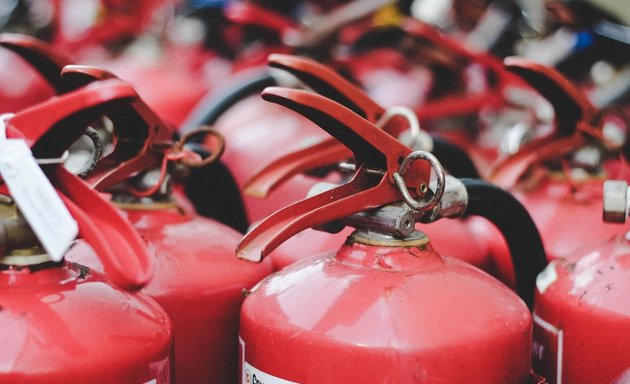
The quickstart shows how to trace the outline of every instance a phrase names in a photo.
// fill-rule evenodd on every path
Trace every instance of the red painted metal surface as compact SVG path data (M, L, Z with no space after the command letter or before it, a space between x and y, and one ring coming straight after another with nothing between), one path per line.
M630 340L628 333L630 326L630 306L627 301L630 290L627 283L630 276L630 245L625 235L619 235L608 241L592 246L582 247L569 254L550 263L545 271L539 276L536 297L533 355L536 369L552 382L573 383L610 383L630 366L630 356L627 350Z
M273 270L270 262L260 265L243 262L234 258L234 250L241 237L239 233L224 225L183 211L175 207L168 209L152 210L150 206L145 209L139 208L125 209L124 213L145 241L151 253L155 255L156 263L153 280L141 291L157 301L172 318L174 327L176 380L183 383L211 382L216 383L234 383L238 365L238 318L244 290L249 289Z
M472 382L487 383L526 383L530 368L530 344L531 318L526 307L510 290L482 272L458 260L438 256L430 245L416 248L368 246L350 242L334 254L301 261L266 279L246 300L242 309L240 334L244 358L243 374L245 378L260 371L291 382L325 382L408 383L429 382L452 383Z
M161 48L157 58L140 60L132 55L125 55L117 57L86 57L82 63L95 65L107 69L134 86L143 99L161 118L177 127L184 121L193 108L206 93L220 85L230 73L231 63L198 44L190 46L179 46L175 44L165 44Z
M140 293L129 293L112 285L107 278L86 268L68 263L39 270L19 269L3 269L0 273L0 336L3 346L0 355L0 380L4 383L60 383L64 382L145 383L153 381L159 383L170 384L172 337L170 321L164 311L154 301ZM86 243L69 252L93 252Z
M601 215L602 197L600 192L603 180L599 179L587 181L577 184L577 189L565 180L548 178L539 182L533 190L512 189L512 193L525 206L535 222L541 234L544 246L549 260L560 258L571 254L575 250L586 245L604 241L619 233L618 225L601 223ZM509 285L513 285L514 279L511 261L508 256L508 252L504 242L499 233L487 222L475 219L478 223L480 236L487 239L492 257L495 266L491 270L493 274Z

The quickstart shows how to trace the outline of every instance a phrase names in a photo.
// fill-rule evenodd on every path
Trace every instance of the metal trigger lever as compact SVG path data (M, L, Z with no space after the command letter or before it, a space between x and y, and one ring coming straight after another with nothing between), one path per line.
M336 102L316 94L298 90L271 87L266 89L262 96L265 100L282 105L299 113L318 125L350 149L356 160L355 174L348 183L301 201L279 211L257 225L244 237L237 251L239 257L253 261L259 261L281 243L293 235L307 228L330 222L369 209L378 207L402 200L401 186L414 201L414 205L421 210L429 210L440 200L443 189L443 171L437 160L425 152L414 152L410 149L372 123ZM432 167L438 175L438 187L435 193L431 193L428 188ZM400 170L404 162L405 168Z
M574 151L582 146L590 139L604 141L603 128L601 122L597 121L597 110L584 94L558 72L553 69L525 59L513 57L505 59L506 68L526 81L553 106L555 113L554 130L550 133L532 141L522 148L515 154L498 162L490 172L489 179L504 188L512 188L524 174L534 165L546 160L563 156Z

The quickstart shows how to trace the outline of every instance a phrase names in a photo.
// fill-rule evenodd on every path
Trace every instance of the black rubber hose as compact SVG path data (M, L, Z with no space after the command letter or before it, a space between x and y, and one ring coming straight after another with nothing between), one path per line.
M459 146L443 138L432 135L433 143L433 147L432 154L439 159L443 167L452 175L458 178L472 178L479 179L481 177L474 163L468 154Z
M237 183L229 169L222 161L219 160L203 167L190 169L190 173L183 183L185 193L194 206L198 214L202 216L212 218L235 229L244 234L249 226L244 206ZM186 146L204 157L210 156L206 150L191 142Z
M510 252L516 277L516 292L531 310L533 305L536 277L547 266L547 258L539 232L530 215L518 200L504 190L490 183L476 179L461 179L468 192L468 204L466 215L475 215L483 217L493 223L503 234Z
M259 73L254 76L239 80L234 84L216 94L211 92L199 102L185 122L183 123L180 131L185 134L194 130L203 125L212 125L229 109L237 103L249 96L262 92L266 87L277 85L275 79L266 71Z

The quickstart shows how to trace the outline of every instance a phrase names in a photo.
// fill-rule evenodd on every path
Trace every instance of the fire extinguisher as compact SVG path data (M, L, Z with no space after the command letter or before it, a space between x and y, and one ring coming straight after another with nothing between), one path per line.
M373 101L370 97L330 68L307 58L285 55L272 55L269 59L269 65L276 70L287 71L315 91L343 104L363 116L369 121L380 126L392 136L397 137L417 149L429 149L436 157L445 159L443 163L453 176L479 178L478 173L473 162L462 149L437 136L426 134L420 130L416 115L409 109L398 107L387 110ZM351 151L333 139L327 139L319 143L281 157L258 170L256 174L245 184L244 193L258 198L272 195L281 183L293 184L295 175L315 172L322 169L331 169L353 157ZM426 229L434 244L442 253L457 257L485 270L489 269L492 261L486 243L481 242L466 221L438 222ZM326 235L313 230L306 230L285 243L270 255L276 268L280 269L309 254L314 254L338 248L349 233L345 232L334 235ZM466 245L462 247L460 243L451 240L458 237ZM312 186L318 179L310 178Z
M604 124L614 116L618 116L618 124L626 124L627 120L620 112L608 109L599 110L592 105L584 94L555 70L524 59L510 58L506 60L506 68L523 78L544 97L549 101L555 111L555 120L552 129L522 145L517 152L498 161L490 172L489 180L513 192L529 211L541 232L549 260L568 254L578 247L609 238L618 232L613 224L602 224L598 212L602 199L600 186L610 168L619 173L628 167L617 160L622 157L622 144L613 144L604 133ZM499 273L504 281L511 281L511 268L504 247L492 229L488 229L487 234L498 263Z
M506 287L486 274L458 260L437 255L425 235L413 229L416 220L430 222L439 217L472 214L483 215L496 223L508 240L516 268L519 294L531 307L536 274L547 261L535 226L522 206L505 191L481 181L448 177L435 157L424 151L413 152L397 140L351 110L314 93L280 88L269 88L262 94L265 100L277 103L303 114L351 149L356 160L356 174L348 183L296 203L278 212L255 226L238 245L237 256L252 261L259 261L282 242L305 228L339 221L358 228L337 252L299 262L264 280L250 293L243 304L240 329L243 383L268 382L387 382L408 383L427 382L458 383L464 382L509 383L545 382L530 375L531 317L526 305ZM429 188L432 171L436 175L435 190Z
M630 307L627 302L628 261L630 253L628 242L628 233L619 233L604 241L591 238L591 244L583 246L561 258L551 261L545 270L538 276L534 316L533 356L536 371L547 376L551 383L627 383L630 361L627 347L630 343L628 332L630 328ZM604 181L603 220L609 223L624 223L628 214L628 190L627 181Z
M220 157L223 144L222 138L206 128L196 131L176 142L172 141L173 131L136 95L135 99L124 108L107 115L113 124L114 140L109 154L98 162L93 172L85 180L97 190L109 193L114 204L119 207L145 241L156 260L154 277L143 290L166 310L173 322L176 380L185 383L207 382L228 383L233 381L237 372L238 356L237 335L239 314L243 290L252 286L272 271L271 264L255 265L240 262L232 256L241 234L215 221L196 215L192 209L181 208L187 203L181 194L173 195L172 179L177 170L202 166ZM115 75L101 69L87 66L66 66L62 71L62 77L78 86L103 81ZM203 159L186 147L186 143L197 137L210 135L214 138L208 157ZM96 260L80 260L91 266L95 265Z
M109 81L72 92L22 111L11 117L3 116L0 167L4 183L0 186L0 224L3 233L0 261L0 336L2 343L0 350L0 381L4 383L98 382L109 383L171 383L172 337L171 322L162 308L150 298L138 292L129 292L145 285L152 275L153 260L139 235L111 204L60 165L65 143L69 144L82 135L85 126L100 114L115 110L135 94L132 88L119 81ZM88 253L93 257L101 259L108 273L107 277L84 266L66 261L63 257L75 253ZM74 241L74 246L66 252L76 234L76 229L82 239ZM45 164L40 169L35 159Z

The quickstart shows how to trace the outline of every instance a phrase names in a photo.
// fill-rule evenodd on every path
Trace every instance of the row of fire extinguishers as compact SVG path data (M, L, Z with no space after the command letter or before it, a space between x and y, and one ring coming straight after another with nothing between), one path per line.
M0 59L7 63L0 75L0 280L0 383L402 383L630 383L629 237L619 225L630 213L628 118L628 9L607 0L549 1L541 22L533 5L507 1L451 2L366 0L309 2L52 0L47 2L15 1L0 16Z

